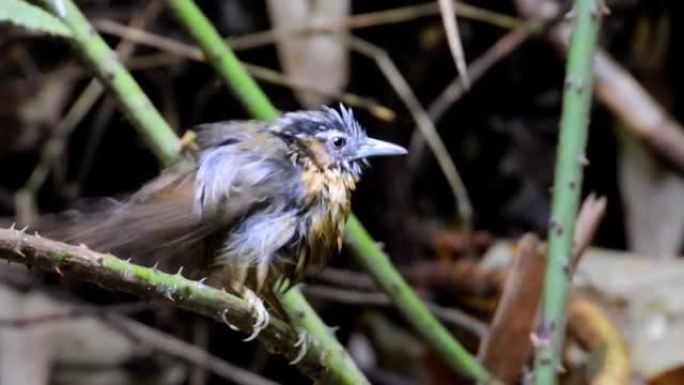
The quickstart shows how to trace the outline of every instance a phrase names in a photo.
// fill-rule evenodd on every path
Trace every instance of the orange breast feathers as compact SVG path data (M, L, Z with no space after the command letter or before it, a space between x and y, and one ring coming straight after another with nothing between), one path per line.
M350 203L351 193L355 189L357 178L336 168L321 169L312 162L307 162L301 175L301 179L307 193L307 203L312 206L307 214L310 220L310 225L308 241L310 250L313 254L312 258L325 260L329 255L315 255L320 253L327 254L331 252L333 247L341 248L345 223L351 207Z

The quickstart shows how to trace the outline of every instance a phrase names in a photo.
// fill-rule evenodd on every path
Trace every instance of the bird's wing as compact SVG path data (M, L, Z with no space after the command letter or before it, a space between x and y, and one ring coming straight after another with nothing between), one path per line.
M126 199L120 202L109 199L100 200L85 211L45 218L40 229L46 236L78 244L82 243L91 248L120 255L137 257L155 254L179 253L196 247L217 233L227 232L239 221L251 214L268 207L277 209L291 204L291 199L299 194L299 181L291 164L287 158L285 145L280 140L265 132L263 123L251 122L241 123L227 122L198 126L198 142L202 148L196 169L183 172L167 170Z

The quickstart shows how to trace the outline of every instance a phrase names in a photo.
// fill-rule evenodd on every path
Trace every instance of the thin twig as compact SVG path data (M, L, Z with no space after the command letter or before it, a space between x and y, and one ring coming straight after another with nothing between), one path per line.
M352 106L366 109L372 114L382 120L391 121L395 119L395 113L389 108L380 104L376 101L366 97L347 92L336 93L325 89L296 81L278 72L265 67L251 64L243 63L243 65L252 76L266 82L283 86L293 89L320 94L327 97L336 98ZM205 56L200 48L173 39L121 24L111 20L101 19L93 22L97 29L105 33L128 40L185 58L201 62L205 62ZM175 58L169 58L172 62L178 60ZM158 60L154 65L160 65ZM164 59L163 63L168 62Z
M417 99L401 74L386 53L378 48L353 38L350 43L357 50L375 61L397 93L402 99L414 118L420 131L424 136L429 137L427 141L436 156L454 194L462 226L466 229L472 228L472 206L461 178L435 128ZM148 45L199 61L204 61L204 55L198 48L160 36L143 31L126 28L109 21L101 21L97 23L99 29L109 33L114 33L142 44ZM389 110L384 107L369 103L354 95L347 95L346 101L353 100L357 106L360 102L377 116L386 117ZM282 76L274 71L249 65L244 65L254 76L259 75L260 78L275 81ZM304 87L311 91L311 87L298 84L298 89ZM288 85L293 86L292 81L287 79Z
M108 313L101 317L117 331L142 344L152 348L160 352L210 371L224 379L237 384L248 385L278 385L278 383L255 374L227 362L194 345L133 320L117 314Z
M684 129L629 72L611 57L609 53L599 48L594 55L593 78L594 90L598 99L602 101L611 111L625 123L625 127L634 135L641 139L653 150L664 157L680 172L684 172ZM532 21L542 22L558 16L558 8L557 3L544 0L517 0L519 11ZM569 31L567 24L560 24L548 31L547 37L562 52L567 52Z
M429 147L434 154L443 173L453 193L458 213L459 223L467 233L472 229L472 221L473 211L469 196L462 179L448 151L431 120L404 77L386 52L380 48L358 38L350 37L349 41L352 48L374 61L387 80L407 107L416 123L418 129L425 139Z
M380 249L360 223L356 217L350 216L347 225L346 240L353 250L357 259L373 276L380 288L387 294L404 317L428 343L442 359L446 363L453 369L464 373L476 380L486 384L498 384L497 380L456 340L452 337L446 328L438 321L392 265L386 254Z
M482 76L498 63L524 43L529 38L529 31L525 28L518 28L508 32L493 45L484 53L471 63L467 70L472 84L480 80ZM455 77L452 81L429 106L428 111L428 115L435 125L440 121L444 114L450 107L464 96L468 90L464 85L461 78ZM408 163L410 172L413 173L420 169L420 165L425 153L425 138L417 132L414 132L411 138L409 146L409 154Z
M282 28L229 37L228 41L234 49L247 49L275 43L278 37L316 33L329 33L342 29L346 30L372 27L409 21L419 18L440 15L440 8L438 4L431 2L423 4L414 5L348 16L340 20L334 20L294 29L286 29ZM489 10L459 2L453 2L455 14L461 17L486 23L505 29L521 27L527 23L521 19Z
M470 83L463 46L460 36L454 9L454 3L450 0L437 0L440 8L441 16L446 34L448 44L462 83L465 89L470 89Z
M347 304L369 306L381 306L385 307L393 305L390 299L385 293L375 291L369 292L331 287L327 286L310 284L303 287L303 292L308 296ZM429 309L442 321L467 331L478 337L482 337L487 334L488 328L486 324L479 320L457 309L442 306L429 302L425 302Z
M498 63L504 59L524 43L529 38L530 32L525 28L517 28L508 32L489 48L480 56L471 63L467 70L471 81L471 84L481 79L483 75ZM461 79L455 78L451 82L430 105L428 109L428 114L432 120L437 124L449 107L459 100L468 90L462 83Z
M51 322L69 320L80 317L100 315L105 315L110 313L125 314L129 314L149 310L152 306L152 304L141 302L118 304L106 306L80 305L73 305L63 310L26 317L6 319L0 319L0 327L9 327L16 328L31 327L40 324Z
M602 220L605 215L607 206L607 199L603 196L597 198L595 194L591 193L584 201L581 206L577 219L575 227L572 268L574 272L585 251L590 245Z

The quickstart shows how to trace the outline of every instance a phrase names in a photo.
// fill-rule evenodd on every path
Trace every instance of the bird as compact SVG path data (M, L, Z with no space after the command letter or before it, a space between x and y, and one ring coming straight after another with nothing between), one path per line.
M136 257L172 258L200 266L199 271L208 271L210 284L245 294L257 309L262 329L267 316L260 296L272 297L275 290L286 290L302 280L308 268L323 266L332 255L340 252L346 219L350 213L352 194L370 157L407 154L407 150L401 146L369 137L350 109L341 104L337 109L325 106L318 109L287 112L270 121L227 121L204 124L195 127L197 149L191 167L167 169L123 200L106 198L86 205L84 209L53 217L50 226L42 226L44 235L119 256Z

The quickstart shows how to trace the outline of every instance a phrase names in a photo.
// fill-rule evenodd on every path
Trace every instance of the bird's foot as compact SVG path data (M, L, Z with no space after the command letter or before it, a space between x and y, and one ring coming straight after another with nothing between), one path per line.
M270 315L263 302L254 291L244 288L243 291L243 297L248 304L250 305L252 313L256 316L256 320L253 326L253 331L251 335L247 337L244 341L250 341L255 339L259 335L261 331L267 327L270 321Z
M308 350L311 340L309 336L305 330L299 330L298 334L298 338L294 346L295 347L299 348L298 352L295 358L289 362L290 365L294 365L300 362L305 356Z

